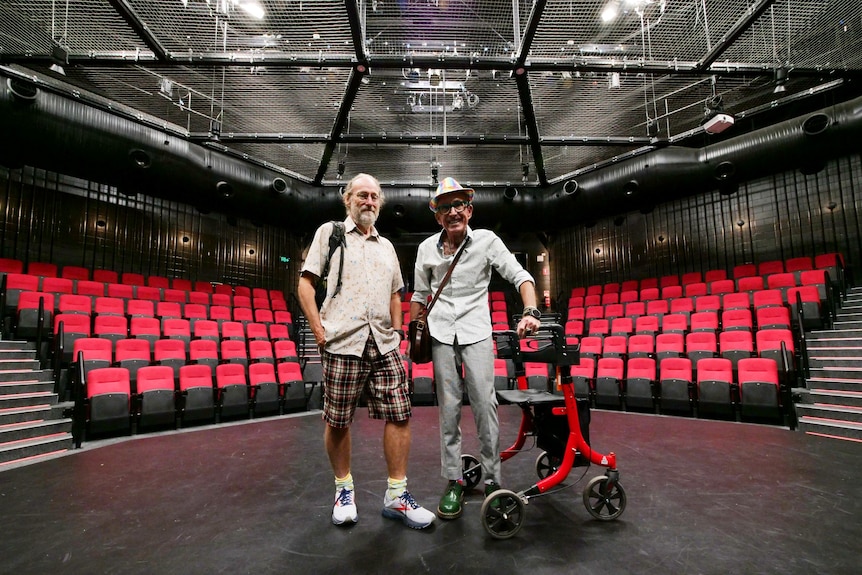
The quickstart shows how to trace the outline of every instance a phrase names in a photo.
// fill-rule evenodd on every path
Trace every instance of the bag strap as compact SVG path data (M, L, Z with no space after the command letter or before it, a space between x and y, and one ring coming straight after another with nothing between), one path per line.
M346 248L345 226L344 226L343 222L334 222L334 226L333 233L337 234L339 244L342 248L341 256L339 259L339 267L336 286L332 296L334 299L339 293L342 286L342 279L344 256L344 248ZM329 256L331 257L334 252L333 249Z
M467 245L471 240L470 236L467 236L461 246L448 270L430 303L425 308L423 317L427 317L431 309L436 302L445 286L448 282L457 263Z
M328 278L332 258L338 247L346 248L345 227L342 221L332 221L332 228L329 239L329 248L327 258L323 268L322 277L324 281ZM332 296L333 298L339 293L342 286L342 278L344 253L342 252L339 262L339 267L336 286Z

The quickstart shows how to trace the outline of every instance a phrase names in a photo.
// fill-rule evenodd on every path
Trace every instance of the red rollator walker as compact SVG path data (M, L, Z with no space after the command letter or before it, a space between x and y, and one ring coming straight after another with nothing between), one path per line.
M594 518L605 521L617 519L624 511L626 504L625 491L620 483L615 454L611 452L605 455L592 450L589 445L589 424L590 416L588 399L576 399L570 367L579 363L579 347L566 344L563 327L557 324L543 324L538 333L524 341L525 350L514 331L494 332L498 357L513 360L520 389L497 390L499 404L516 404L522 409L522 418L518 435L513 446L501 452L501 460L506 461L522 451L528 437L534 437L536 444L542 451L536 461L536 471L540 481L518 493L505 489L500 489L487 496L482 505L481 514L483 525L491 536L498 539L509 539L519 531L525 518L526 506L531 498L544 494L564 481L573 467L595 465L607 468L604 475L597 476L588 481L583 492L584 506ZM556 366L557 378L549 378L548 391L527 389L524 362L544 362ZM461 460L466 489L473 489L481 480L481 466L475 457L464 454ZM554 393L558 380L560 393Z

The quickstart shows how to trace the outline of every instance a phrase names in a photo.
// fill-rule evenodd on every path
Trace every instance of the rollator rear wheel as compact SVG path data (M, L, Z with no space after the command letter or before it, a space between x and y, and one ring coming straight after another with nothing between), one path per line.
M482 470L479 460L474 456L467 454L462 454L461 460L462 466L462 474L465 484L465 489L468 491L474 489L480 482L482 478Z
M625 492L620 482L615 482L612 488L608 491L607 486L609 480L607 476L597 476L588 482L583 493L583 501L589 513L596 519L608 521L617 519L625 510L626 502Z
M548 477L558 470L562 462L562 459L551 455L547 452L542 452L537 459L535 464L537 476L541 479L547 478Z
M507 539L515 535L520 529L525 517L526 505L519 495L509 490L500 489L487 496L482 505L481 514L483 526L490 535L497 539Z

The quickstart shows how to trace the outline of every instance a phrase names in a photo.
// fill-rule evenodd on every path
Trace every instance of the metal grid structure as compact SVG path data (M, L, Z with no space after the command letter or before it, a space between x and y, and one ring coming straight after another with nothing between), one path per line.
M0 66L36 77L52 88L149 125L162 125L184 138L281 171L309 184L328 185L359 171L369 171L392 185L429 185L437 172L473 184L546 186L662 145L700 146L707 142L701 123L717 111L752 120L742 130L780 121L783 107L842 88L843 99L862 92L858 85L862 59L862 2L856 0L258 0L8 0L0 4Z

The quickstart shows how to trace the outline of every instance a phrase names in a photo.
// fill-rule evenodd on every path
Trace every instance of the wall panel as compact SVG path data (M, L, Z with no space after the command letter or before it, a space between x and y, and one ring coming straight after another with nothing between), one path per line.
M281 289L288 293L294 292L300 264L302 238L286 230L216 214L205 214L188 205L140 194L126 195L115 189L95 183L30 168L7 170L0 168L0 257L87 267L187 279ZM282 263L281 257L290 258L288 263Z
M850 266L857 264L862 256L862 234L859 229L862 210L862 165L859 154L832 161L818 174L805 175L797 171L787 172L741 185L735 193L726 196L716 192L692 196L659 205L648 214L637 212L627 214L624 226L615 226L612 219L601 220L590 226L579 226L555 234L549 249L553 261L552 280L557 296L563 297L572 286L584 286L697 271L703 273L711 269L725 269L730 273L735 265L839 251Z

